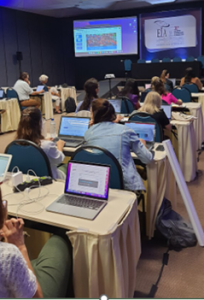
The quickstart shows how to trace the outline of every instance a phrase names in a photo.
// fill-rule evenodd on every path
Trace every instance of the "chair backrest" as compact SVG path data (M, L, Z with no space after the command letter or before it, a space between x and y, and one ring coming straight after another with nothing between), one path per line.
M124 67L125 71L131 71L131 69L132 61L129 59L125 59L124 62Z
M204 69L204 56L199 56L198 58L197 56L197 61L200 61L202 65L202 69Z
M169 85L166 83L164 83L165 90L169 92L171 92L171 88L170 85Z
M21 107L20 102L18 94L14 89L10 88L8 88L7 91L7 97L8 99L15 98L19 101L18 102L20 110L23 110L22 105Z
M138 59L137 63L146 63L146 60L144 59Z
M120 97L122 100L121 110L121 114L131 114L135 109L133 103L126 97Z
M18 139L20 140L15 140L8 145L5 151L5 153L13 155L9 169L10 173L16 165L22 173L26 174L29 169L33 170L37 175L38 176L51 176L52 178L52 173L49 160L47 156L43 150L38 146L34 143L30 141L22 139Z
M173 60L173 62L181 62L182 61L180 57L174 57Z
M0 99L4 99L6 96L6 95L3 89L1 87L0 90Z
M72 160L77 161L84 162L88 162L102 164L106 164L111 166L110 173L110 182L109 187L115 189L124 189L123 176L122 170L121 166L115 156L107 150L103 148L94 146L82 146L76 150L72 156Z
M192 62L196 59L192 56L190 56L186 58L186 61L188 62Z
M188 89L190 93L198 93L199 91L198 86L196 84L192 83L186 83L181 87Z
M141 93L140 101L142 104L145 100L146 96L151 90L152 89L149 89L145 90L145 91Z
M171 62L171 59L168 57L166 57L162 59L162 62Z
M138 112L129 117L129 121L134 121L142 123L155 123L156 125L156 131L155 138L155 142L159 142L159 143L163 141L163 131L161 125L155 120L153 116L147 113L143 112Z
M159 59L155 58L150 61L153 63L159 63Z
M177 99L181 99L182 101L188 103L186 102L191 102L191 94L188 89L187 89L183 87L176 87L178 88L174 88L174 91L173 89L172 93Z
M75 115L78 117L89 117L90 118L91 116L91 112L90 111L82 110L80 111L78 111Z

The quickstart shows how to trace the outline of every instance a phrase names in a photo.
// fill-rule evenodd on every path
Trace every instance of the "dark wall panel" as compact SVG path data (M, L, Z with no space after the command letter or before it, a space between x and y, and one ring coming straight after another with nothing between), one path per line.
M6 66L5 49L4 41L3 28L3 23L2 12L0 9L0 87L7 86L7 71Z

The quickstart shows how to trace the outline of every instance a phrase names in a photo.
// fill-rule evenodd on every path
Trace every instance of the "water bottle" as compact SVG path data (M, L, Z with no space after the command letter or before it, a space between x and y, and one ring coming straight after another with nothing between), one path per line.
M55 138L56 136L56 124L53 118L52 117L50 124L50 136L51 138Z

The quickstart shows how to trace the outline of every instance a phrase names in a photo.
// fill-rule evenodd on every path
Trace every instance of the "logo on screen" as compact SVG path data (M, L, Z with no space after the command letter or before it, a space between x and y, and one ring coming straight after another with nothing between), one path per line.
M157 38L160 38L167 37L167 32L166 28L170 26L171 25L167 23L164 21L158 20L154 22L159 28L158 30L157 28Z

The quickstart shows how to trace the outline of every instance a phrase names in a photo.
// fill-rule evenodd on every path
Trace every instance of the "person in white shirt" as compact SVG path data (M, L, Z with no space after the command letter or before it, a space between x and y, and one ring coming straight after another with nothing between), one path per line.
M30 86L29 76L28 73L24 72L22 72L19 78L16 82L13 88L17 93L20 101L20 105L23 107L27 107L32 106L39 108L41 106L41 102L39 98L30 98L30 96L33 96L38 95L44 92L44 90L42 90L38 92L34 92Z
M48 81L48 76L44 74L43 74L39 77L39 81L40 81L43 86L44 84L44 90L46 91L50 91L51 95L52 95L52 99L55 103L55 109L56 113L61 113L61 112L59 108L60 104L60 96L56 88L54 87L49 87L46 85Z
M63 161L65 157L63 153L63 149L65 142L59 139L55 144L52 139L46 140L42 133L42 120L41 113L39 109L32 107L30 107L23 110L21 116L17 131L17 139L23 139L31 141L38 145L46 154L50 162L52 173L54 179L65 179L65 175L62 171L57 168Z
M37 259L30 261L24 241L23 227L24 223L21 218L12 218L9 220L6 219L7 213L6 201L3 203L0 189L0 298L64 298L68 296L68 286L67 284L71 278L71 263L70 246L67 240L55 235L50 238L41 251Z

